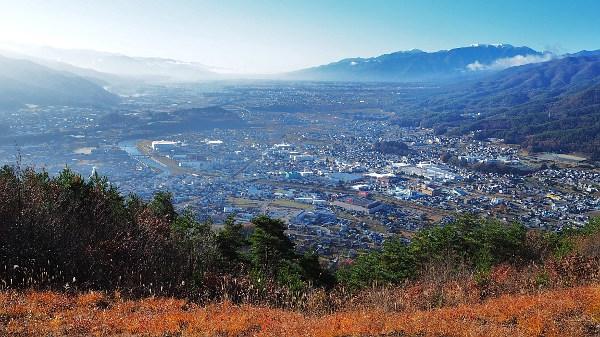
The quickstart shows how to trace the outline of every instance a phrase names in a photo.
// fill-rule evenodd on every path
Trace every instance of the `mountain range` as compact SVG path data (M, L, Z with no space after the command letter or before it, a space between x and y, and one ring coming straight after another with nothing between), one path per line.
M513 66L538 62L547 61L552 58L552 54L539 52L527 47L517 47L507 44L490 45L485 43L471 46L433 52L426 52L419 50L402 51L369 58L350 58L324 65L284 74L286 78L298 80L333 81L359 81L398 82L436 81L468 77L491 71L501 70Z
M585 51L563 55L555 55L527 48L504 45L476 45L429 53L418 50L398 52L371 58L352 58L321 66L278 75L280 79L339 81L372 81L391 82L425 81L439 84L439 90L393 107L397 114L396 123L435 128L440 132L459 134L474 132L480 137L504 138L508 142L519 143L532 150L583 152L600 159L600 60L600 51ZM141 58L100 52L42 48L35 53L25 54L11 53L9 57L0 57L0 108L14 108L25 104L48 105L79 105L110 106L119 102L118 96L108 91L123 83L153 83L192 82L220 78L205 65L158 58Z
M403 106L398 114L398 123L436 128L439 133L463 134L473 132L481 139L492 137L505 139L507 143L517 143L533 151L579 152L587 154L596 159L600 159L600 54L586 53L582 56L568 56L545 62L514 67L492 74L484 78L459 84L447 85L434 95L430 95L413 106Z
M63 105L108 106L116 104L119 100L117 96L109 92L94 82L69 72L55 70L27 60L13 59L0 56L0 109L21 107L25 104L44 105Z
M118 80L129 80L159 84L178 82L196 82L205 80L220 79L220 75L210 70L209 67L195 62L189 62L166 58L150 57L136 57L113 53L81 49L63 49L59 48L16 45L9 45L4 47L15 57L27 59L34 62L43 64L51 68L63 68L68 65L74 73L82 73L86 75L84 71L95 71L94 77L108 78L113 81Z
M0 54L9 57L28 60L56 70L71 72L91 80L101 80L101 84L117 85L126 82L161 84L240 78L322 81L353 81L357 82L372 81L396 82L433 81L451 80L459 78L472 78L513 66L550 60L554 55L534 50L528 47L517 47L507 44L479 44L470 46L432 52L426 52L416 49L408 51L401 51L370 58L350 58L324 65L275 75L241 75L217 73L213 68L199 63L152 57L136 57L98 51L15 45L0 46Z

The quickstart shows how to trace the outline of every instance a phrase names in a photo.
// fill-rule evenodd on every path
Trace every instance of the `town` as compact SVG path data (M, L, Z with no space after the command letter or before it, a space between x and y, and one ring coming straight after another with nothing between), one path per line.
M581 225L600 210L600 171L595 163L579 156L548 153L529 153L500 139L480 139L476 133L454 136L442 135L431 128L401 125L393 118L402 112L393 108L415 93L435 88L368 84L271 84L267 83L227 84L171 88L147 87L142 94L129 96L116 111L86 108L28 106L7 118L8 130L0 146L2 164L27 166L32 165L54 174L67 167L87 177L95 172L105 177L123 193L135 193L149 200L156 191L170 191L178 208L188 210L219 227L230 215L243 224L262 213L286 221L289 235L301 250L311 250L335 260L340 257L353 257L362 250L379 248L389 236L398 235L409 241L415 231L431 225L443 225L462 213L474 213L508 222L517 221L531 228L559 231L566 226ZM171 123L181 111L196 112L195 108L203 108L196 113L232 114L219 125L197 122L195 129ZM161 129L144 129L149 125L161 125Z

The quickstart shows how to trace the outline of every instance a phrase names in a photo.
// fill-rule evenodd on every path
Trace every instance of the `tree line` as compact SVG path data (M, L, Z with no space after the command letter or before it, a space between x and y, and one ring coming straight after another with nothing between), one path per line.
M417 277L431 265L442 263L469 269L484 278L495 264L508 263L518 266L542 260L549 256L567 255L573 248L573 237L600 233L600 221L594 219L583 229L575 229L557 233L533 233L518 223L511 224L470 216L459 217L453 223L421 230L407 243L398 239L389 239L380 251L365 252L352 261L341 261L334 270L323 267L320 257L313 253L299 254L285 232L286 223L262 215L252 220L250 225L242 225L229 217L221 230L215 231L210 221L200 222L190 212L176 212L170 192L159 192L148 202L133 194L124 196L104 178L96 176L86 179L68 169L53 177L45 172L6 166L0 169L0 288L23 288L77 290L116 290L136 296L147 295L166 295L208 300L225 297L234 301L242 301L267 295L273 298L297 296L311 289L341 287L352 290L365 288L377 284L398 284Z

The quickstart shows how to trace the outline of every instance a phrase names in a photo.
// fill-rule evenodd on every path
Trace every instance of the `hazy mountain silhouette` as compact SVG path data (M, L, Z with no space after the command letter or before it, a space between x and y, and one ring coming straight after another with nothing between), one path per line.
M419 50L397 52L370 58L350 58L329 64L297 71L286 74L289 79L344 81L396 81L400 82L415 81L433 81L459 77L479 75L484 71L500 70L511 66L548 60L550 55L539 52L527 47L517 47L506 44L499 45L475 45L430 53Z
M0 56L0 107L4 108L21 106L25 104L48 105L75 105L106 106L115 104L119 100L117 96L109 92L96 83L84 78L68 72L54 70L27 60L14 59Z

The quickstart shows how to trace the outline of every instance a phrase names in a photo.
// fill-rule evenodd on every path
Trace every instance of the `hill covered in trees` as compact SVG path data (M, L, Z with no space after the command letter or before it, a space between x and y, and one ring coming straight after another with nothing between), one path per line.
M403 156L405 156L411 153L411 151L408 146L404 142L396 141L381 141L373 144L373 150L381 153L388 154L393 154Z
M545 62L509 68L476 82L450 86L422 100L408 111L400 114L399 123L405 125L417 125L436 128L440 133L461 134L474 132L482 139L490 137L505 139L506 142L520 144L533 151L581 152L589 154L594 159L600 158L600 75L600 56L586 54L583 56L562 58Z

